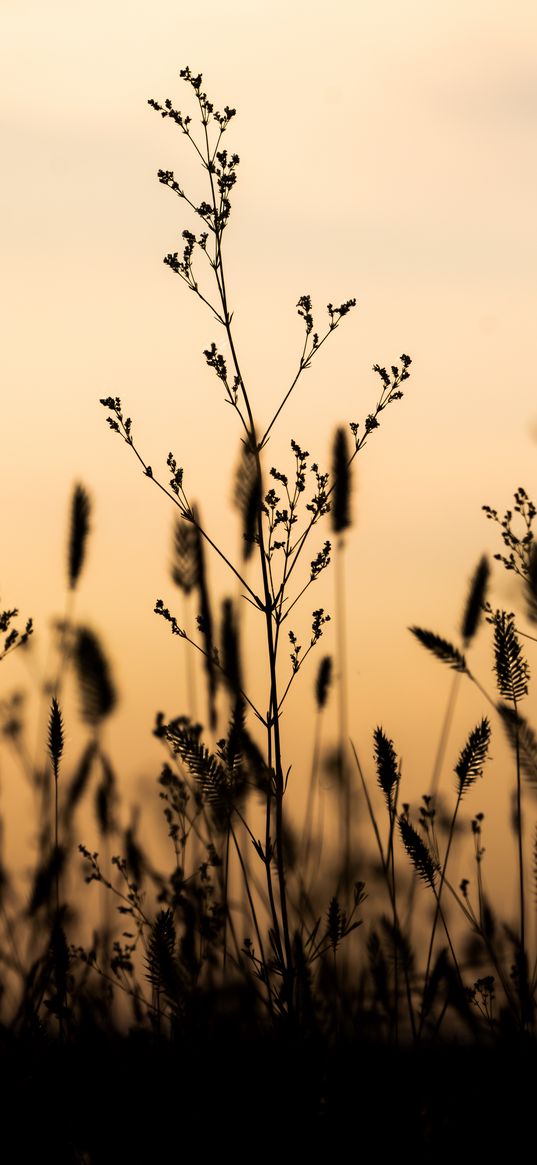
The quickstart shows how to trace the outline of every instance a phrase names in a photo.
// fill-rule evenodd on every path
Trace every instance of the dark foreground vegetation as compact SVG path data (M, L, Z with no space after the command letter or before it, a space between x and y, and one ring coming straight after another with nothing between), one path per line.
M3 696L0 704L2 743L23 770L35 805L35 865L25 884L3 867L0 884L0 1057L5 1140L12 1136L17 1160L152 1162L226 1149L238 1157L345 1151L432 1161L519 1150L533 1126L537 974L532 925L535 849L528 854L529 799L537 780L537 738L520 708L529 688L529 670L514 615L490 605L488 561L478 562L463 608L457 645L423 627L410 628L417 642L454 675L430 788L417 809L406 802L400 761L393 741L379 725L373 730L370 757L360 758L350 739L345 672L344 547L350 523L351 467L409 379L410 357L374 369L379 393L367 418L336 429L328 473L293 438L289 466L266 469L263 450L301 376L355 304L328 305L325 326L317 326L308 294L297 301L304 333L296 374L268 425L258 425L236 351L222 249L239 158L221 145L235 110L216 111L202 88L202 78L181 71L200 122L197 127L168 101L149 104L178 127L204 171L206 202L191 198L172 171L159 171L159 180L187 205L200 234L184 229L181 249L164 260L202 301L224 334L224 351L213 341L204 354L237 418L241 442L234 497L242 535L239 562L215 542L188 494L183 469L170 451L164 483L145 461L119 397L103 398L109 424L174 509L172 578L182 617L157 598L154 613L202 664L206 712L204 725L191 713L153 722L164 756L158 784L169 850L155 856L138 806L124 805L103 732L119 697L98 633L76 620L76 596L85 561L92 514L87 489L76 485L69 513L66 614L56 623L55 665L42 684L42 750L32 759L23 693ZM516 920L498 918L483 875L484 815L463 816L468 796L486 771L492 733L506 733L512 750L512 830L516 843L518 899ZM280 728L286 698L309 654L317 649L330 617L322 606L313 609L306 634L297 605L335 557L335 656L321 656L316 672L307 794L299 829L288 808L293 779L285 765ZM537 623L537 559L533 537L535 507L521 487L505 516L485 508L503 536L502 565L519 576L529 622ZM241 610L227 597L217 609L209 591L205 553L219 554L260 620L259 652L266 662L265 691L253 692L241 648ZM451 759L450 729L464 684L479 687L485 711ZM469 667L468 655L480 625L487 625L493 644L495 691L489 691ZM32 621L20 633L15 608L0 613L1 656L32 651ZM73 769L64 763L65 705L74 684L80 709L80 755ZM324 818L321 776L329 770L337 790L336 833ZM329 699L337 706L338 742L328 753L322 736ZM98 832L98 850L84 845L84 814L91 805ZM467 849L468 877L452 882L453 850ZM358 846L352 789L361 789L363 812ZM316 533L322 522L330 524L331 540ZM364 817L372 845L363 847Z
M215 1152L232 1152L239 1161L276 1154L307 1155L316 1160L328 1153L374 1154L381 1162L393 1154L419 1162L483 1159L482 1154L521 1154L534 1135L535 1051L510 1045L487 1049L442 1044L434 1049L396 1049L358 1041L347 1046L267 1034L255 1036L225 1022L216 1029L198 1029L191 1038L175 1040L136 1030L121 1036L93 1028L68 1042L2 1031L3 1146L11 1135L16 1155L5 1160L74 1162L127 1162L180 1161L194 1151L203 1159Z

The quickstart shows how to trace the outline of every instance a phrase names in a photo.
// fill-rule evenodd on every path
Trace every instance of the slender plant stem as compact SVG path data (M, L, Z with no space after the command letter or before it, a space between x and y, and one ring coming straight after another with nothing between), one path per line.
M227 929L229 909L229 860L230 838L230 825L227 826L224 851L224 872L223 885L224 907L223 940L223 972L226 973L227 957Z
M275 787L274 791L276 844L275 848L283 939L285 951L285 973L289 980L293 977L293 960L288 915L283 846L283 807L284 785L278 705L278 691L276 665L276 651L274 641L272 615L272 598L264 536L262 509L259 505L257 515L257 530L260 562L262 574L264 599L263 607L265 618L270 679L269 713L269 735L273 740ZM248 418L251 445L256 459L256 467L261 495L262 473L259 449L256 439L256 429L248 395L242 375L231 329L231 318L228 306L224 271L223 267L221 229L216 229L215 273L222 304L226 333L236 375L240 384ZM212 168L208 165L215 224L218 220L218 208ZM275 933L279 934L279 925L272 891L269 890ZM270 838L270 795L267 806L267 842ZM291 1004L292 990L287 982L287 1003ZM209 162L208 130L204 125L208 160ZM268 882L271 882L270 863L267 859Z
M318 790L318 773L320 749L321 721L321 711L318 709L315 721L313 752L304 820L303 836L304 840L304 885L308 887L308 877L311 851L312 847L313 814L315 794Z
M451 821L444 859L441 871L438 891L433 887L436 902L434 918L430 936L424 981L423 996L419 1035L421 1035L425 1018L425 998L429 980L435 935L439 918L442 920L459 980L462 982L457 960L441 907L441 900L451 848L453 840L456 820L462 797L461 791L459 790Z
M60 914L59 868L58 826L59 817L58 794L58 773L56 769L54 776L55 798L54 842L55 856L55 888L56 910L56 919L59 920Z
M449 736L453 720L455 707L460 681L461 673L456 671L453 676L447 705L437 750L433 770L429 792L430 797L436 797Z
M519 883L520 944L519 990L523 1024L525 1023L527 1010L527 971L525 921L525 888L523 840L522 798L519 730L519 719L516 696L513 696L513 701L515 716L515 746L516 768L516 817Z
M338 709L339 731L338 761L340 792L341 834L343 858L343 885L346 893L349 889L350 883L352 822L351 821L351 784L347 761L348 716L345 608L343 536L339 535L335 558L336 600L336 608L338 631L338 662L339 666Z
M273 1014L273 1007L272 992L268 967L263 943L258 921L257 914L250 887L248 872L246 866L243 855L234 830L232 825L230 828L231 835L243 875L245 888L250 909L251 916L260 950L261 961L263 969L264 979L267 991L267 999L269 1010L272 1017Z

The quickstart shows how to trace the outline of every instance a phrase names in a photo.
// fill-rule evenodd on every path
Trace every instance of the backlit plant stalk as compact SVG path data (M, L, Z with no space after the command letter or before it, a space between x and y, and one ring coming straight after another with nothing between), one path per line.
M59 855L58 832L59 811L58 806L58 792L59 766L64 746L63 722L59 705L55 697L52 697L49 725L48 744L49 754L52 765L54 778L55 800L54 825L54 856L56 911L56 919L59 919L60 898L59 891Z
M291 647L292 674L282 693L279 686L278 663L282 626L299 599L330 562L330 542L326 542L310 565L309 578L291 601L288 595L290 580L314 525L330 510L330 498L334 488L314 462L309 469L315 476L316 492L306 508L309 512L300 535L295 530L309 455L292 440L296 471L294 486L285 475L272 467L270 474L288 496L283 509L273 488L264 495L261 453L276 422L300 378L339 323L356 304L353 298L336 307L328 303L325 331L316 332L310 296L301 296L296 307L306 330L295 376L259 439L251 398L243 377L232 330L232 318L224 269L223 236L231 212L230 195L236 181L239 156L222 148L220 141L236 111L228 106L218 113L202 88L202 77L184 68L180 76L191 87L198 107L203 134L198 142L191 129L192 119L174 108L169 98L162 105L152 99L149 103L164 118L170 118L190 142L205 173L208 185L208 200L196 203L169 169L158 171L159 181L185 202L204 228L198 235L187 229L182 231L183 251L168 254L164 260L209 309L225 333L229 357L224 357L214 341L204 352L205 360L222 384L227 401L237 413L242 431L243 455L250 465L250 490L242 499L245 538L256 546L261 586L260 596L207 532L195 507L189 501L183 485L183 471L171 452L168 457L169 487L159 482L133 442L131 418L124 417L120 400L109 396L100 402L111 412L107 422L131 446L145 473L178 508L183 519L194 526L199 536L222 558L240 583L246 599L263 614L268 677L267 712L260 711L243 691L240 695L265 727L268 781L266 795L265 839L255 847L265 867L273 946L282 983L281 1001L286 1009L292 1009L294 970L293 945L285 871L283 804L286 784L280 726L282 707L295 677L311 649L317 644L328 617L321 608L313 612L311 640L304 653L293 629L288 634ZM409 376L410 357L402 355L400 368L392 365L391 374L375 364L381 383L379 398L360 435L358 423L349 424L355 445L351 454L345 454L348 468L374 428L378 428L380 412L402 396L401 385ZM225 671L208 641L203 650L208 671ZM173 632L189 639L160 599L154 609L171 624ZM212 282L210 290L199 284L197 262L207 264ZM274 554L282 554L279 577L275 577Z
M340 427L336 431L333 448L333 471L334 493L330 517L332 530L337 540L335 562L339 684L338 689L339 737L338 751L339 787L341 822L341 837L343 856L343 887L346 892L350 883L352 828L352 802L349 766L347 762L348 706L346 644L347 639L345 613L344 556L344 533L351 523L350 510L351 480L346 428Z
M518 857L519 891L520 998L523 1022L525 1022L527 1010L527 957L525 927L525 883L523 845L523 832L519 716L518 707L521 700L528 692L529 667L522 654L520 643L516 634L513 617L498 609L493 616L494 634L495 669L499 693L505 699L512 703L513 712L516 771L516 832Z

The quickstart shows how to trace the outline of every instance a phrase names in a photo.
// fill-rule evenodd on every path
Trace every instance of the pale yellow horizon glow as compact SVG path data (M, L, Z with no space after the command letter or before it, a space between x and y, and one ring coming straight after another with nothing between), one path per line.
M201 354L219 331L203 308L162 263L162 255L179 248L182 228L192 225L182 204L156 182L157 168L172 169L202 195L194 157L176 129L146 106L148 97L189 104L179 68L200 70L214 104L238 108L227 142L242 157L226 254L237 339L260 426L267 423L294 374L302 336L295 302L308 291L318 311L355 295L359 303L298 386L267 449L267 464L285 468L292 436L327 468L335 425L365 418L376 402L375 361L388 366L407 351L414 361L404 400L389 410L358 462L347 556L349 729L371 771L371 733L378 722L395 741L414 804L427 786L451 678L413 642L407 626L418 623L454 640L469 578L481 554L500 550L499 536L480 511L484 502L505 511L518 484L535 495L537 410L534 346L537 242L536 228L537 11L534 4L479 0L440 6L421 0L350 0L330 7L318 1L147 4L137 0L0 0L2 321L1 602L36 620L34 655L44 664L50 618L64 612L66 510L74 481L83 481L94 499L93 535L76 615L98 629L109 652L123 701L107 734L126 790L154 783L161 755L150 731L157 708L172 716L185 711L184 647L152 613L158 595L179 615L180 599L167 574L173 513L106 425L99 397L120 395L154 474L164 479L169 448L184 467L188 494L200 502L208 528L236 559L240 540L228 504L239 445L238 426ZM301 755L304 719L320 655L336 649L328 630L288 709L285 728L293 780L311 761ZM469 807L503 824L508 803L507 758L499 726L494 724L495 781L488 777ZM453 764L470 728L487 710L473 692L461 701L449 748ZM332 577L307 595L296 626L306 638L312 606L334 607ZM495 572L493 602L521 610L510 575ZM26 680L25 664L15 657L1 668L1 696ZM483 631L475 667L492 692L490 642ZM216 562L209 560L215 597L237 593Z

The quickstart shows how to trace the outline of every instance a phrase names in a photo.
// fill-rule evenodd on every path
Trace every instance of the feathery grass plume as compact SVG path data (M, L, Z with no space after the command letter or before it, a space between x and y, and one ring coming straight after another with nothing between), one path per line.
M495 656L494 669L496 674L498 689L502 698L512 701L514 712L518 712L518 702L528 693L529 667L523 656L520 644L515 631L513 614L497 610L490 620L494 626L494 648ZM518 724L518 715L515 720L515 754L516 776L513 829L517 840L519 881L519 945L517 956L522 975L526 966L527 953L526 948L525 885L523 835L521 763ZM527 1009L527 982L522 976L518 985L520 1006L523 1017Z
M218 742L217 756L224 766L225 778L225 785L216 790L217 796L213 798L211 806L219 828L228 829L231 816L246 795L247 769L243 748L245 704L240 698L235 703L229 723L227 737Z
M337 618L337 667L339 675L338 694L338 775L340 787L340 801L339 810L342 856L342 881L347 887L350 883L353 824L353 809L347 753L348 727L347 637L345 623L345 580L343 564L344 538L343 533L350 524L350 500L351 486L350 463L346 430L340 426L335 433L332 458L332 499L330 505L330 517L332 530L338 535L335 565L335 595ZM325 551L331 550L328 543Z
M197 620L199 629L203 636L205 647L204 663L207 679L209 726L214 731L217 722L216 703L217 675L214 658L213 620L208 588L203 541L199 528L199 515L196 507L192 505L192 513L194 518L197 583L201 610Z
M172 909L161 909L152 925L147 954L147 977L149 982L159 990L161 983L161 966L162 956L167 960L173 960L175 956L176 940L176 931Z
M332 681L333 664L332 657L326 656L321 659L318 669L315 685L315 698L317 707L319 711L325 707Z
M71 505L71 512L68 549L68 583L71 590L75 589L81 573L84 562L87 538L89 531L89 520L91 509L89 494L81 484L77 484L74 489Z
M258 539L257 528L257 521L261 500L261 484L255 455L250 444L242 439L240 459L236 473L233 501L242 518L243 558L247 562L251 557Z
M461 623L461 635L464 645L468 646L475 635L481 618L483 606L485 601L490 569L487 557L483 556L479 562L472 579Z
M351 525L350 510L351 479L350 458L347 434L345 427L338 427L335 434L333 448L332 474L333 478L333 496L331 504L331 525L334 533L341 533Z
M67 854L64 847L56 845L45 860L39 864L35 870L28 908L28 916L34 916L43 905L50 902L53 889L57 888L59 878L64 868Z
M484 718L470 733L466 743L461 751L455 770L458 780L458 794L460 799L478 777L482 776L485 761L490 741L491 730L488 718Z
M69 827L75 811L87 788L94 762L98 752L97 742L92 738L84 749L78 765L66 791L62 810L64 826Z
M497 709L502 721L509 742L516 755L517 749L521 770L529 781L537 788L537 733L521 714L508 704L498 703Z
M353 921L353 916L366 897L363 882L356 882L354 888L354 905L349 917L341 907L336 896L332 897L327 913L327 921L325 933L325 937L332 948L334 955L340 942L362 925L362 920Z
M60 709L56 698L52 697L49 722L48 745L49 753L53 768L55 780L58 781L59 767L59 763L63 752L64 744L63 722Z
M326 656L321 659L317 673L314 690L317 713L314 730L313 750L303 826L303 875L304 887L309 890L311 886L310 877L314 877L313 870L319 865L323 842L323 825L324 809L319 780L319 767L321 755L321 714L326 704L332 680L332 657ZM313 826L314 811L315 805L317 809L317 820L316 827ZM313 852L317 855L310 871L310 858Z
M108 758L101 752L100 757L102 769L102 779L95 793L95 813L100 832L105 837L114 832L117 826L115 816L115 810L118 802L117 783L114 771Z
M181 968L176 955L176 932L173 911L169 908L160 910L152 925L147 947L146 964L146 976L158 996L163 995L171 1007L176 1010L180 1004L185 988L185 975Z
M139 805L133 809L129 826L125 829L124 836L124 849L127 866L133 881L139 886L142 884L146 872L148 868L148 861L140 843L137 834L140 812Z
M528 693L529 665L523 656L521 646L515 631L514 617L506 612L497 610L493 616L495 662L494 667L499 692L502 697L511 701L515 704Z
M198 576L197 531L193 525L182 518L177 518L174 524L173 535L173 560L171 566L171 576L176 585L188 596L199 581Z
M345 930L345 915L342 911L337 898L333 895L328 909L327 916L326 934L330 942L334 954Z
M430 851L420 835L408 820L406 816L402 814L398 819L401 838L405 849L418 875L434 889L435 885L437 869Z
M245 731L245 702L239 697L233 705L228 727L227 739L218 741L218 747L230 769L242 770L244 762L244 756L243 752Z
M525 588L527 612L528 617L533 623L537 623L537 543L533 542L529 551L527 570L527 576L525 580Z
M375 760L377 771L378 783L385 796L388 808L392 807L393 793L397 785L399 774L397 757L392 740L387 738L379 725L374 732Z
M436 797L441 776L448 739L453 719L461 675L464 671L468 674L464 657L449 644L428 632L418 633L421 642L452 667L456 673L453 678L434 763L429 790L432 797ZM464 648L468 647L476 633L483 608L485 607L485 597L489 574L489 567L487 559L484 555L479 562L471 582L461 622L461 635ZM415 634L419 629L413 629ZM449 647L449 654L445 653Z
M217 822L227 819L234 806L233 771L235 758L228 754L225 741L219 742L219 755L215 757L199 739L199 733L189 725L185 726L176 721L165 727L164 734L173 750L181 759L198 782L201 793L213 811Z
M239 697L242 685L238 628L233 602L230 598L225 598L222 604L221 647L221 661L225 680L233 697Z
M410 632L414 635L423 646L439 659L453 669L460 672L468 671L464 655L448 641L430 631L414 626L409 628Z
M82 627L77 629L73 656L79 689L82 719L93 728L98 728L104 719L111 714L117 703L117 695L111 676L109 664L96 634L88 628Z

